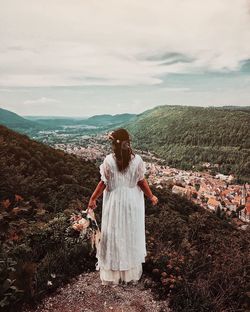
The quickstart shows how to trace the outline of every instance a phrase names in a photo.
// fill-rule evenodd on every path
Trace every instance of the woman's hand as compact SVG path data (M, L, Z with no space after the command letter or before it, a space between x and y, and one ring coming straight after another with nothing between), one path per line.
M95 190L91 196L88 204L88 208L86 209L90 210L88 209L93 209L93 210L97 207L96 202L96 201L103 192L106 186L104 182L101 179L95 189Z
M88 209L93 209L93 210L97 207L96 200L91 198L90 199L88 205Z
M158 199L154 194L150 199L153 206L157 204L158 203Z

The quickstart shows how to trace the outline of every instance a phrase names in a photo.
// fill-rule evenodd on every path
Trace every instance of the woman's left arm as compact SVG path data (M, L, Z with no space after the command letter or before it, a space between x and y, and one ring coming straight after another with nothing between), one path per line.
M101 196L103 192L106 187L105 183L101 180L100 180L97 186L96 187L96 188L91 196L88 204L88 208L95 209L97 205L96 204L96 200Z

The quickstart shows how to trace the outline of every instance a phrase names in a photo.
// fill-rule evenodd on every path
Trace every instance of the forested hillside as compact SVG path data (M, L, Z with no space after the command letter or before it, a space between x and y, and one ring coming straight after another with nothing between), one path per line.
M22 117L15 113L5 109L0 108L0 125L4 125L12 129L16 129L16 131L23 130L30 128L41 129L40 125L35 122L29 120Z
M51 278L51 273L55 273L57 277L53 282L53 289L72 276L89 268L93 262L90 256L86 256L89 250L85 241L77 241L72 232L67 235L65 231L69 225L69 217L72 213L86 208L89 198L93 191L98 178L98 170L93 163L79 159L75 156L67 154L60 150L56 150L46 145L30 140L28 136L17 133L3 126L0 126L0 231L0 306L6 309L2 311L18 311L17 304L27 300L32 300L41 296L49 289L47 283ZM16 290L21 289L24 293L20 293Z
M68 154L60 150L56 150L48 146L29 139L26 135L19 134L5 127L0 125L0 134L1 148L0 152L1 188L0 199L9 198L15 194L20 194L24 197L31 197L44 203L46 210L50 212L54 211L59 212L66 208L71 198L79 199L84 195L89 195L94 185L97 175L96 167L91 162L82 160L73 155Z
M132 122L125 125L132 134L134 147L153 151L160 156L166 159L169 165L175 167L179 167L183 169L191 169L193 165L198 165L204 162L218 163L220 172L227 174L231 173L236 174L239 182L249 181L250 173L250 108L227 108L209 107L171 106L168 105L156 107L141 114Z
M90 125L99 126L105 126L116 125L133 120L136 116L137 115L133 114L123 113L125 114L108 115L110 114L99 115L95 115L91 117L90 117L86 120L86 124Z

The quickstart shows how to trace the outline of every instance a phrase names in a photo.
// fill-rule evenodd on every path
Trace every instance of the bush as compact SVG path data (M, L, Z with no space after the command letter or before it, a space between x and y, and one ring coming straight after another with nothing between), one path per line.
M16 280L11 278L11 273L15 272L15 269L16 261L12 258L6 253L4 252L5 248L9 248L5 245L1 244L0 247L0 307L1 311L9 311L9 307L14 303L15 303L20 299L21 295L23 292L14 285L15 281Z
M152 286L157 298L165 300L169 297L170 307L176 312L227 311L245 311L249 303L249 290L250 236L249 226L246 231L239 230L228 220L222 220L212 213L185 200L177 195L174 196L167 191L155 189L154 191L160 200L157 208L151 207L147 201L146 212L147 246L147 260L144 267L146 272L155 280Z
M0 276L2 284L1 295L1 304L6 306L11 311L16 311L16 308L24 302L35 303L40 299L49 291L53 290L74 276L88 270L94 270L96 259L92 252L90 241L79 239L75 231L66 231L69 225L69 218L62 213L60 213L47 223L43 229L39 229L35 227L27 232L25 237L17 244L7 248L6 245L2 250L1 254L5 262L1 261L1 269Z

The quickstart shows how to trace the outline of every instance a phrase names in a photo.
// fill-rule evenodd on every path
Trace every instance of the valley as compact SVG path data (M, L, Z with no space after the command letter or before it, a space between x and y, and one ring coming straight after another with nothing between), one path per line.
M244 226L241 222L250 222L249 171L249 140L246 135L249 127L248 119L250 110L246 108L215 108L160 106L140 114L98 115L86 118L77 117L35 116L25 116L25 118L4 110L0 111L0 120L6 118L4 123L14 127L24 125L22 131L32 139L85 160L100 164L106 154L110 152L110 143L107 139L107 133L117 127L126 127L132 134L132 145L137 153L141 154L146 164L149 183L160 189L167 188L180 195L225 218L229 217L239 222L239 226ZM211 114L215 117L211 120Z
M245 222L250 223L250 183L239 184L235 183L235 178L234 174L226 175L219 173L219 164L203 163L200 171L192 170L184 170L172 167L168 165L166 160L158 157L152 153L138 149L133 151L140 154L146 163L148 183L160 189L166 188L172 190L172 192L186 197L193 202L223 217L231 217L233 221L239 225L239 227L246 228ZM85 139L79 144L72 143L66 144L59 143L52 146L55 148L61 149L65 152L76 155L84 160L88 160L100 164L108 153L112 152L110 142L107 138L107 133L94 136Z

